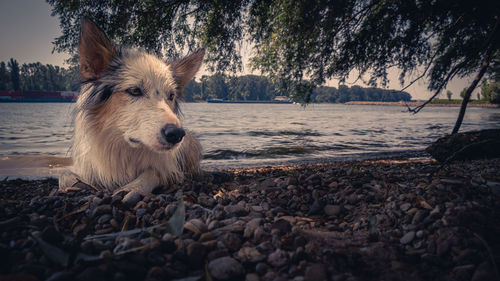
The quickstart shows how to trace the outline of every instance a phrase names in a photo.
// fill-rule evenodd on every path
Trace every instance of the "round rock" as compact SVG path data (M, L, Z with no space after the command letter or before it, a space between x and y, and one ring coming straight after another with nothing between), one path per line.
M227 256L225 257L221 257L213 260L208 264L208 268L210 275L219 280L227 280L239 277L245 274L245 270L243 266L239 262L232 258Z
M400 239L400 243L403 244L407 244L411 242L415 237L415 231L411 231L407 233Z

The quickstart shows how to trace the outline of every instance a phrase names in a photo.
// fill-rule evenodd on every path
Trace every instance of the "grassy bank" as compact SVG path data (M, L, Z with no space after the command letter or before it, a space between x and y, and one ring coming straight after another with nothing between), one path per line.
M123 205L120 195L112 196L84 185L62 192L57 191L57 181L0 181L0 280L157 280L168 280L190 277L194 280L460 280L494 280L500 247L500 159L451 163L435 175L438 164L429 160L414 161L386 160L228 170L188 180L182 184L159 188L154 194L139 199L132 205ZM186 223L180 236L173 236L164 224L174 215L179 198L184 198Z

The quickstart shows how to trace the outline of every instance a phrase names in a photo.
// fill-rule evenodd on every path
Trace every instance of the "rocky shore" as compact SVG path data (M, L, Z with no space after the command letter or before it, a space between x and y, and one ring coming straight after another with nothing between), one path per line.
M154 193L123 204L121 195L111 196L84 184L63 192L57 191L57 180L23 181L17 180L0 182L0 280L90 280L94 281L105 280L293 280L297 281L332 280L499 280L498 266L500 259L500 159L454 162L437 171L439 164L429 160L382 160L230 170L209 173L178 185L159 188Z

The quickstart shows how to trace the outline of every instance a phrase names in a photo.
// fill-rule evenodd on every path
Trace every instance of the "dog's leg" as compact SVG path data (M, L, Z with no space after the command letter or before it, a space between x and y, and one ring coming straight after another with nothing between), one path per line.
M152 170L148 170L139 175L136 179L124 186L114 191L113 195L123 192L128 192L123 198L122 202L126 204L135 204L139 199L141 195L147 195L151 194L154 189L160 184L160 180L157 174Z

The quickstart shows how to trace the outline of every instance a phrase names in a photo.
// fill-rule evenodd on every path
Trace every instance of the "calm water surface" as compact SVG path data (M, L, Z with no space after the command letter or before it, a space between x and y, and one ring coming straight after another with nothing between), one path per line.
M299 105L287 104L225 104L189 103L183 105L184 125L199 138L204 148L205 157L203 167L232 167L301 161L310 161L360 155L421 150L437 138L451 131L458 113L459 107L429 107L415 115L404 112L405 107L389 106L327 104L313 104L304 108ZM57 159L70 156L70 148L72 132L72 111L74 104L44 103L24 103L16 104L0 103L0 157L4 162L0 169L5 168L17 169L24 166L39 165L39 159ZM468 108L461 131L491 128L500 128L500 110L488 108ZM16 165L4 161L18 160ZM45 166L52 161L42 161Z

